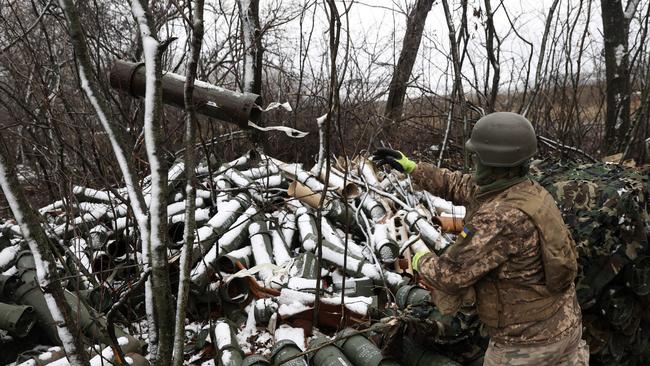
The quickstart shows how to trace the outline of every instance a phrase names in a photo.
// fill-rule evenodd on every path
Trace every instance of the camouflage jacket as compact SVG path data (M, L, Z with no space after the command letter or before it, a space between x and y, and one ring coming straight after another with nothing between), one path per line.
M501 192L479 194L478 188L473 182L471 176L436 168L430 164L420 163L412 175L413 182L418 188L427 190L436 195L467 207L466 226L464 231L447 251L439 257L434 254L427 255L422 258L419 265L419 271L423 278L433 287L451 295L459 295L472 286L479 288L482 281L522 282L544 284L544 273L538 232L532 220L522 211L504 204ZM545 320L518 323L499 327L488 327L488 331L494 342L505 344L539 344L555 342L580 324L581 316L573 285L569 291L564 292L561 299L562 305L555 313ZM481 295L477 295L477 302L481 303ZM517 299L509 299L515 303Z

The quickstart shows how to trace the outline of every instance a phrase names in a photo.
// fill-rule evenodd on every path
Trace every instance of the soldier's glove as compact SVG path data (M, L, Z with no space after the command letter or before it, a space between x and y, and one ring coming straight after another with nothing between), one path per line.
M412 267L413 271L419 272L419 262L422 257L427 254L428 254L428 252L422 251L420 252L418 252L413 256L412 261Z
M407 157L400 151L386 148L380 148L375 151L372 156L372 160L375 165L379 167L383 165L388 164L394 169L404 173L409 174L414 171L417 165L414 161L411 160Z

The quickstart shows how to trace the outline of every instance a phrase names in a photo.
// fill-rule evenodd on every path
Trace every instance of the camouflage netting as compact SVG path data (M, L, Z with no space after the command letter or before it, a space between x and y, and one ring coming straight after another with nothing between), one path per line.
M620 253L633 260L647 251L648 209L650 183L646 175L642 172L612 164L587 164L583 165L554 163L542 163L534 166L533 172L536 178L555 198L564 215L565 223L571 227L581 258L595 258Z
M649 202L650 184L646 171L628 168L612 164L587 164L583 165L544 162L534 167L535 176L554 196L563 213L565 221L572 231L580 254L581 273L578 280L577 292L583 312L584 337L588 340L593 364L611 365L616 364L648 364L650 360L650 317L646 310L650 304L650 263L648 241L650 229Z

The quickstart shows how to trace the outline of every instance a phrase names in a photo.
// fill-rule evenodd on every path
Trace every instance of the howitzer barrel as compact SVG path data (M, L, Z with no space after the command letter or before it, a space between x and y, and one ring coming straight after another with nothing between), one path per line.
M262 104L261 96L250 93L241 93L222 88L202 81L195 80L193 99L196 106L196 111L201 114L235 124L243 128L248 126L248 121L258 122L262 111L257 106ZM146 87L146 73L144 63L134 63L116 60L110 72L110 83L113 88L125 91L136 97L141 97L145 95ZM162 81L162 95L163 103L176 106L184 109L184 90L185 76L168 72L163 72Z

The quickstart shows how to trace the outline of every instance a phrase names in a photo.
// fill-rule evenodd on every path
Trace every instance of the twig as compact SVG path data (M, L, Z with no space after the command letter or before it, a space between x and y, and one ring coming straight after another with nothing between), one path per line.
M237 130L232 132L224 134L214 137L209 140L204 142L196 143L194 147L197 149L202 148L204 144L216 142L218 143L222 143L236 139L244 139L249 137L251 131L241 130ZM187 147L183 147L174 153L174 157L177 158L181 157L187 149Z
M578 148L566 145L563 144L559 142L540 135L536 136L542 141L548 144L551 144L559 148L577 153L587 158L593 162L598 162L598 160L593 157L582 150Z
M0 54L4 54L7 50L13 46L24 37L26 36L39 24L51 5L53 0L50 0L45 6L42 11L37 18L22 35L18 37L11 42L0 51Z
M450 132L452 119L452 114L451 109L448 113L447 123L445 131L445 134L441 145L440 152L437 164L436 167L441 167L442 160L443 158Z
M116 338L114 327L114 319L120 307L124 305L131 294L144 285L144 284L151 273L151 268L147 268L142 274L140 278L133 284L133 286L126 291L122 293L117 303L114 304L108 312L106 316L107 320L107 332L112 344L111 346L114 352L116 363L120 365L125 364L125 356Z
M390 199L401 206L405 209L412 210L412 207L394 195L387 192L381 190L371 185L367 185L363 182L357 179L350 177L349 180L354 183L362 185L366 185L368 189L382 196Z
M340 35L340 30L341 26L340 17L334 0L327 0L327 4L330 12L329 17L330 68L330 82L328 96L328 113L325 120L325 133L324 137L325 149L325 157L329 157L330 151L330 136L332 117L332 112L339 103L338 96L337 64L336 64ZM323 209L326 195L322 194L319 202L317 214L317 249L316 268L321 268L322 262L322 243L323 245L322 231ZM317 271L315 299L313 317L312 328L318 324L318 316L320 303L321 271ZM329 181L330 175L330 158L325 158L325 172L324 179L326 188Z
M196 132L197 120L193 96L194 92L194 81L197 76L197 71L204 31L204 0L196 0L193 9L191 1L186 3L189 16L186 19L192 34L190 45L191 57L187 67L186 78L184 86L185 124L185 151L186 197L184 232L183 239L184 243L181 253L179 268L179 276L174 331L172 358L173 365L182 366L184 359L185 329L185 319L189 293L192 258L192 244L195 240L196 220L195 215L196 181ZM185 17L183 10L175 1L174 3L181 14Z

